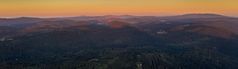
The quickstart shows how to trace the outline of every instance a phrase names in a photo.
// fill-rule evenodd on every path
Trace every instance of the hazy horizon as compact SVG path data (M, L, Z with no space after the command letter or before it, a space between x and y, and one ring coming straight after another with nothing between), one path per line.
M23 16L25 15L21 16L0 16L0 18L18 18L25 17L40 18L58 18L73 17L78 17L87 16L85 17L89 16L88 17L103 16L154 16L159 17L174 16L184 15L191 14L210 14L219 15L231 17L238 17L238 16L234 15L236 16L222 14L216 13L183 13L185 14L180 14L166 15L140 15L126 14L121 14L119 15L115 14L101 15L81 15L67 16L59 16L61 15L57 16L27 16L29 15Z
M238 1L232 0L148 0L129 0L131 1L125 0L20 0L22 1L16 0L0 0L0 16L3 17L10 17L33 16L40 17L71 16L92 16L113 15L128 15L149 16L164 16L177 15L191 13L210 13L221 14L229 16L238 16L238 8L236 3L238 2Z

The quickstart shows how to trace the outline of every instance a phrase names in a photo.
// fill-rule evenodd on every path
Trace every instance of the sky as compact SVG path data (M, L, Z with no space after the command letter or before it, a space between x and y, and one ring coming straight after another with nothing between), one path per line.
M29 16L49 17L56 16L83 16L81 15L88 16L109 15L140 15L144 16L149 15L160 16L175 15L193 13L213 13L226 15L231 16L238 16L238 0L0 0L0 17L8 17Z

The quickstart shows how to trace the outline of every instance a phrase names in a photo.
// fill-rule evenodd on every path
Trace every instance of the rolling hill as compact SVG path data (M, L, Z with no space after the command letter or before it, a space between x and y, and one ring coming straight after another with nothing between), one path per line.
M238 18L230 17L222 15L212 14L187 14L183 15L162 17L156 16L132 16L128 15L116 16L112 15L108 16L85 16L77 17L55 18L33 18L29 17L13 18L8 19L4 18L0 19L0 69L238 69L238 37L237 39L238 32Z

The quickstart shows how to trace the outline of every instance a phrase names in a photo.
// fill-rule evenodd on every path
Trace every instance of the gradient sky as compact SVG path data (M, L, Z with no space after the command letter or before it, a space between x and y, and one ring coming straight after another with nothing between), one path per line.
M52 16L74 16L87 15L91 16L96 15L159 15L157 16L166 15L173 15L191 13L214 13L227 15L232 16L238 16L238 0L0 0L0 17L5 17L26 16L47 16L45 17Z

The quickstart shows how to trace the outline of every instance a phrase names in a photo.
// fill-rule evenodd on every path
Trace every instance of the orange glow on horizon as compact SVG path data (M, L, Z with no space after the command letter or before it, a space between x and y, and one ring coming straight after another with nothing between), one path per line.
M173 15L191 13L214 13L227 15L234 16L238 16L238 4L238 0L129 0L78 0L0 0L0 17L23 16L74 16L87 15L91 16L98 15Z

